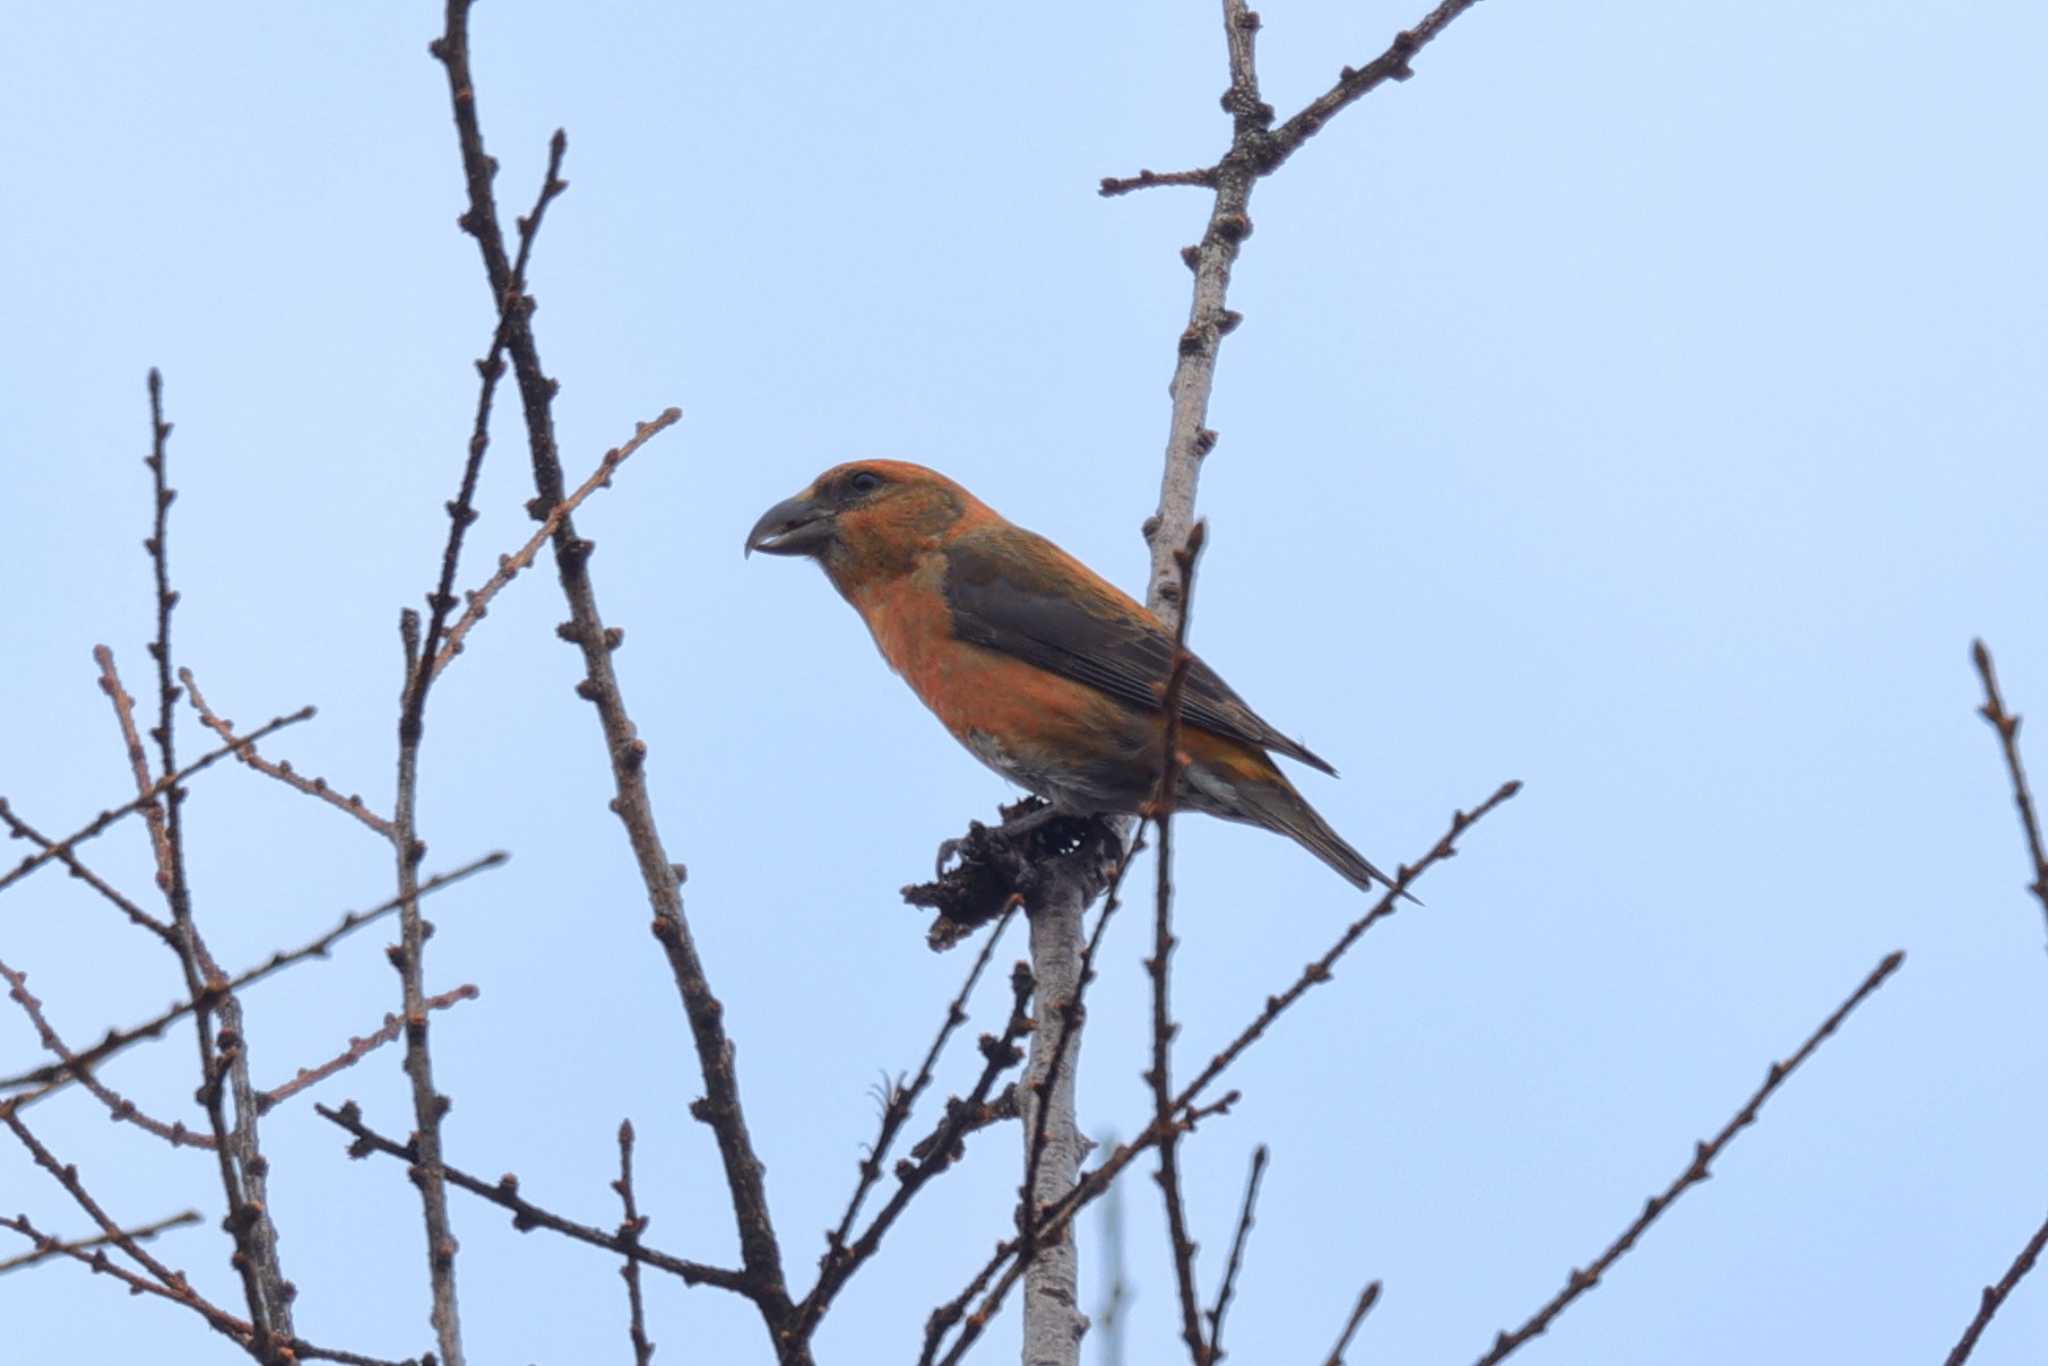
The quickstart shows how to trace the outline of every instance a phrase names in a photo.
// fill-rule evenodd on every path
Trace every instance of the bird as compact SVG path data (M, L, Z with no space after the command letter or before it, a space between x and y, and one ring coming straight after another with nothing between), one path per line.
M1051 541L1011 523L951 479L923 465L869 458L829 468L799 493L770 507L747 533L744 552L813 559L862 618L886 662L974 757L1048 804L1006 827L1008 834L1052 816L1142 814L1157 794L1164 756L1164 697L1177 650L1176 638L1154 614ZM1185 758L1175 805L1289 836L1361 890L1395 883L1330 828L1273 760L1275 753L1335 777L1332 765L1264 720L1203 661L1190 657L1180 699L1179 750Z

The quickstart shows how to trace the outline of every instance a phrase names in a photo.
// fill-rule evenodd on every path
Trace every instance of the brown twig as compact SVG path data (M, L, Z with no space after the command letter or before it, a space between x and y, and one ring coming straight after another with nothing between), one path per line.
M609 486L615 470L647 441L680 420L681 410L670 406L650 422L637 424L635 434L622 445L606 451L597 468L566 498L549 511L541 525L521 548L509 556L501 556L497 570L479 589L467 594L465 611L449 630L444 645L438 654L431 654L433 674L442 671L462 650L465 636L487 613L489 601L519 573L531 565L542 546L552 538L557 528L597 489Z
M390 821L368 808L359 795L343 796L322 777L308 778L296 772L288 761L272 761L260 755L252 741L237 741L232 721L221 718L211 710L189 669L180 669L179 676L188 700L204 725L231 745L236 758L246 765L304 793L336 807L388 840L394 835Z
M80 879L126 915L131 923L152 933L168 946L176 948L175 932L169 925L149 913L87 868L69 849L49 840L15 813L4 800L0 800L0 820L7 824L11 838L25 839L64 863L73 877Z
M36 1241L37 1247L28 1252L0 1261L0 1274L27 1268L59 1256L67 1256L90 1263L91 1257L84 1255L95 1249L115 1244L115 1238L104 1233L88 1238L66 1241L49 1237L38 1232L24 1219L0 1219L0 1223ZM122 1231L126 1237L138 1243L150 1242L166 1231L200 1222L201 1217L197 1210L187 1210L162 1220Z
M289 714L279 716L234 742L211 751L170 776L158 779L133 800L119 807L103 811L85 826L63 839L53 842L38 840L42 847L0 877L0 891L4 891L47 863L64 860L77 846L98 836L127 816L149 809L168 791L233 753L238 746L263 739L289 726L309 720L316 715L316 708L309 705ZM9 812L8 804L0 798L0 813Z
M75 1167L60 1162L20 1118L13 1103L0 1103L0 1122L10 1128L35 1161L56 1180L109 1240L154 1279L142 1286L195 1311L215 1329L264 1362L274 1357L271 1342L256 1335L249 1325L217 1307L193 1290L183 1273L173 1270L147 1252L102 1208L80 1181ZM79 1257L93 1262L95 1269L115 1270L101 1251ZM25 1218L9 1221L9 1226L34 1237ZM142 1279L122 1276L132 1286Z
M920 1366L939 1359L941 1366L956 1366L1000 1309L1010 1290L1026 1276L1027 1264L1022 1257L1022 1235L1003 1242L960 1295L936 1309L928 1319ZM1114 1151L1101 1165L1080 1177L1065 1197L1048 1208L1036 1234L1039 1242L1063 1235L1079 1212L1112 1187L1116 1177L1136 1158L1155 1147L1161 1134L1156 1125L1150 1125L1135 1138ZM1184 1133L1192 1133L1207 1119L1227 1114L1241 1098L1241 1093L1233 1089L1209 1104L1192 1107L1176 1117L1172 1125ZM935 1356L944 1333L957 1325L962 1333L941 1359ZM965 1306L994 1279L995 1283L970 1314Z
M8 985L10 998L21 1006L37 1033L41 1045L59 1058L66 1071L80 1081L92 1095L108 1108L112 1120L131 1123L177 1147L212 1148L216 1146L212 1139L192 1132L183 1123L167 1124L150 1116L100 1081L64 1043L41 1011L41 1002L28 990L25 975L0 962L0 976Z
M67 1243L41 1232L26 1217L0 1217L0 1225L36 1241L36 1251L0 1265L0 1272L60 1255L85 1264L95 1273L108 1275L122 1282L134 1294L151 1294L199 1312L209 1323L242 1348L250 1351L250 1325L198 1297L185 1283L182 1273L171 1272L177 1284L171 1287L128 1270L106 1258L103 1245L121 1246L121 1236L108 1236ZM287 1345L297 1361L331 1361L347 1366L421 1366L415 1359L395 1361L317 1345L302 1339L293 1339ZM163 1229L198 1220L197 1212L188 1212L168 1221L124 1233L128 1240L138 1243L148 1240Z
M1036 984L1027 965L1019 961L1011 973L1012 1006L1001 1035L983 1034L978 1041L985 1065L965 1100L950 1100L931 1135L912 1149L924 1155L913 1161L899 1161L893 1170L899 1185L867 1227L838 1257L830 1250L822 1260L819 1281L797 1307L795 1330L807 1340L833 1299L857 1269L877 1251L884 1236L923 1187L958 1160L971 1119L982 1112L997 1077L1023 1059L1018 1043L1032 1030L1031 1002Z
M623 1217L616 1236L628 1248L621 1273L627 1287L629 1304L629 1338L635 1354L636 1366L648 1366L655 1347L646 1334L641 1281L635 1251L649 1220L638 1213L632 1177L632 1156L635 1136L630 1120L621 1121L618 1136L620 1163L620 1178L613 1184L622 1201Z
M402 1023L397 1015L387 1013L382 1026L369 1035L351 1038L347 1047L334 1057L314 1067L299 1069L292 1080L268 1091L256 1093L259 1112L266 1113L280 1103L344 1069L353 1066L377 1048L396 1039L400 1032ZM424 1011L447 1009L460 1002L477 998L480 990L472 984L466 984L446 993L426 998L422 1003Z
M1144 1076L1154 1098L1154 1127L1159 1130L1156 1180L1160 1188L1169 1237L1183 1338L1193 1366L1207 1366L1215 1357L1203 1334L1194 1275L1195 1245L1189 1233L1178 1160L1179 1128L1172 1122L1177 1108L1171 1094L1171 1045L1177 1030L1170 1013L1170 958L1177 941L1172 932L1171 834L1181 775L1180 707L1191 659L1186 647L1196 563L1205 538L1205 523L1196 522L1174 558L1179 573L1174 651L1162 698L1163 726L1162 767L1150 814L1158 836L1153 953L1144 963L1152 988L1151 1063Z
M789 1295L762 1167L747 1131L731 1045L684 912L677 864L669 858L659 834L643 771L648 750L627 710L611 658L623 637L604 625L587 568L594 546L577 534L572 518L563 517L552 532L557 570L570 616L556 631L582 652L586 675L577 690L597 711L614 774L614 808L626 830L654 912L653 931L667 958L690 1025L706 1091L691 1112L713 1130L731 1201L743 1262L774 1351L781 1366L810 1366L809 1345L792 1332L797 1310ZM493 301L504 298L513 278L491 184L495 163L484 150L467 36L470 0L447 0L445 31L430 47L446 71L469 203L459 223L478 243ZM537 495L528 508L538 521L564 500L564 484L550 407L557 387L542 368L527 309L507 310L507 345L522 400Z
M512 1213L514 1229L524 1232L540 1227L676 1276L689 1285L707 1285L751 1297L754 1286L744 1272L691 1261L648 1247L636 1240L630 1245L600 1228L567 1219L520 1196L517 1178L509 1174L492 1183L453 1166L444 1166L447 1182ZM417 1166L417 1150L414 1143L401 1144L366 1126L359 1106L351 1100L337 1109L315 1102L315 1112L355 1137L348 1150L350 1157L363 1158L377 1152Z
M1630 1250L1646 1230L1686 1189L1707 1179L1711 1163L1742 1129L1754 1122L1762 1106L1790 1074L1809 1058L1859 1004L1877 990L1904 962L1903 950L1888 954L1785 1062L1772 1062L1764 1082L1711 1140L1697 1143L1692 1160L1660 1194L1651 1197L1639 1214L1587 1268L1572 1270L1565 1286L1515 1331L1499 1333L1492 1348L1479 1359L1479 1366L1495 1366L1525 1343L1544 1332L1571 1303L1599 1282L1611 1266Z
M1241 1269L1243 1252L1255 1221L1254 1216L1259 1188L1269 1160L1269 1150L1262 1143L1254 1150L1242 1206L1225 1271L1214 1305L1207 1313L1209 1324L1209 1361L1220 1362L1227 1355L1221 1346L1223 1322Z
M227 982L228 989L236 991L301 961L326 957L334 945L358 929L395 911L401 903L394 898L365 911L345 913L339 924L316 939L295 949L278 951L259 966L242 971ZM124 1029L109 1029L100 1042L77 1054L77 1063L94 1067L143 1039L159 1037L166 1027L192 1010L191 1000L178 1002L145 1023ZM60 1064L42 1067L0 1079L0 1091L36 1087L18 1098L23 1109L71 1083L70 1066ZM420 884L421 897L449 886L477 872L503 864L510 856L499 850Z
M1520 781L1512 780L1503 784L1472 812L1455 811L1450 828L1415 867L1400 865L1393 883L1366 914L1351 924L1326 953L1306 966L1295 982L1279 995L1268 997L1264 1008L1203 1070L1175 1099L1181 1105L1191 1102L1274 1023L1281 1015L1312 988L1331 980L1335 964L1375 922L1392 915L1422 872L1456 854L1456 841L1481 819L1520 791Z
M856 1185L837 1227L826 1234L827 1250L821 1261L821 1275L847 1256L847 1241L865 1198L880 1179L885 1159L918 1100L931 1083L939 1057L953 1033L968 1020L966 1005L1014 916L1016 905L1006 910L986 937L960 988L948 1006L939 1029L911 1083L905 1087L900 1080L889 1085L876 1139L866 1150L859 1165Z
M1249 109L1263 111L1263 121L1255 126L1256 136L1246 137L1241 129L1223 163L1195 170L1160 174L1145 170L1129 178L1108 177L1101 180L1099 192L1107 198L1157 186L1188 185L1215 188L1232 156L1245 156L1258 177L1273 173L1337 113L1386 81L1405 81L1414 74L1409 64L1418 51L1478 0L1446 0L1410 29L1400 32L1384 52L1362 68L1343 67L1335 84L1276 129L1267 130L1274 112L1256 100L1256 84L1252 85ZM1234 24L1248 33L1259 28L1258 17L1239 8L1244 17ZM1224 97L1227 109L1242 88L1234 82L1232 92ZM1245 66L1249 69L1249 42L1247 38Z
M267 1192L268 1162L261 1154L254 1095L247 1068L247 1036L240 1007L201 936L194 916L184 853L182 814L185 790L174 783L164 790L161 809L153 800L144 810L156 855L158 884L171 911L180 968L191 1000L201 1079L198 1094L212 1131L235 1256L230 1259L242 1281L252 1329L252 1350L265 1365L281 1360L277 1344L293 1337L291 1302L296 1292L283 1275ZM167 486L166 441L172 428L162 420L160 375L152 368L149 379L153 438L152 453L145 461L153 476L154 530L145 543L155 579L158 631L148 650L157 668L159 720L152 733L158 748L160 776L175 774L175 702L170 621L178 596L169 585L167 513L176 493ZM140 796L153 790L155 779L136 732L132 702L121 683L111 651L102 645L94 650L101 667L101 685L114 707ZM222 1098L231 1093L234 1107L231 1121Z
M435 666L411 682L404 702L408 729L422 725L427 692L439 671L448 615L455 608L454 588L466 531L479 518L474 508L474 494L489 441L489 426L497 385L504 372L503 354L512 330L514 315L530 313L534 301L523 291L533 246L548 205L568 187L559 175L566 152L566 134L559 128L550 139L548 162L532 212L516 221L520 239L517 256L499 302L498 315L486 356L477 362L480 384L472 432L457 497L446 505L451 521L437 586L428 596L429 620L422 653Z
M2044 1248L2048 1246L2048 1222L2044 1222L2036 1231L1997 1283L1984 1288L1977 1311L1945 1361L1945 1366L1962 1366L1973 1352L1978 1340L2004 1301L2032 1269Z
M1374 1307L1381 1292L1381 1282L1373 1281L1366 1286L1357 1300L1337 1341L1326 1361L1324 1366L1344 1366L1344 1353L1370 1310Z
M1986 702L1978 711L1998 734L2014 792L2014 799L2033 864L2034 879L2028 888L2042 904L2044 915L2048 915L2048 854L2016 741L2022 718L2006 711L1997 683L1992 657L1982 640L1973 642L1973 658L1985 690Z

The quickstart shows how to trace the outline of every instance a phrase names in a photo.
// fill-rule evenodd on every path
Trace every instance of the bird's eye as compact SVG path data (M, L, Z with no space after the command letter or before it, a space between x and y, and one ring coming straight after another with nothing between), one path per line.
M857 494L869 493L880 487L884 480L877 474L870 471L857 471L847 479L847 489Z

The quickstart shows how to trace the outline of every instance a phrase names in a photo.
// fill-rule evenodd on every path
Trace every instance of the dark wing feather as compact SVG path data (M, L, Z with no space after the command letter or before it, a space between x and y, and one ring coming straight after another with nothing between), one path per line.
M1098 689L1136 708L1157 711L1172 661L1174 642L1152 615L1098 581L1092 573L1040 536L1007 526L1000 533L959 537L946 547L945 593L956 638L996 650ZM1334 775L1332 766L1264 721L1199 658L1191 660L1180 704L1182 720L1201 729L1280 753Z

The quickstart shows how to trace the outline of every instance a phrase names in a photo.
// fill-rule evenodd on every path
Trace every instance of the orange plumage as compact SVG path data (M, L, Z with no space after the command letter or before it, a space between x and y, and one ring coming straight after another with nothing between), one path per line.
M763 515L747 537L747 551L812 557L863 618L884 657L960 742L985 763L1049 802L1052 813L1086 815L1136 812L1156 791L1164 753L1161 708L1175 647L1171 636L1149 611L1051 542L1011 524L957 484L917 464L874 460L840 465ZM1271 751L1334 773L1327 763L1265 722L1203 662L1192 660L1181 699L1181 748L1187 757L1178 805L1287 834L1361 888L1389 880L1325 824L1271 759Z

